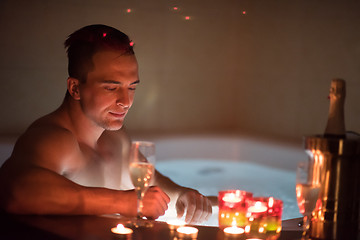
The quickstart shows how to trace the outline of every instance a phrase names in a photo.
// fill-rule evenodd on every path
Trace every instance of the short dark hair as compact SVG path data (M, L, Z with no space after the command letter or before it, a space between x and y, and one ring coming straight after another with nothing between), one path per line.
M94 66L92 59L93 55L98 52L104 50L117 50L123 52L123 55L134 55L133 44L126 34L112 27L100 24L86 26L69 35L64 44L66 50L67 48L68 64L68 71L69 77L77 78L80 82L85 82L87 77L87 73L92 70Z

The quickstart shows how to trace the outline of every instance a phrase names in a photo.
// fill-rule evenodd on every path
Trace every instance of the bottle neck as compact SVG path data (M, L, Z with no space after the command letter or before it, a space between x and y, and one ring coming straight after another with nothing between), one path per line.
M344 138L346 134L344 116L345 91L345 84L344 80L336 79L332 81L330 91L329 97L330 99L329 112L327 124L325 130L324 137L331 137Z

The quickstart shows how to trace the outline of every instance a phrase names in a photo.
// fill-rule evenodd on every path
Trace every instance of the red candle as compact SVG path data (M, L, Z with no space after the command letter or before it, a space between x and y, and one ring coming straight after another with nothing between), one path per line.
M248 199L252 198L252 193L244 191L238 190L227 190L225 191L220 191L218 195L219 207L219 227L222 228L235 226L239 227L243 227L246 225L247 221L246 215Z

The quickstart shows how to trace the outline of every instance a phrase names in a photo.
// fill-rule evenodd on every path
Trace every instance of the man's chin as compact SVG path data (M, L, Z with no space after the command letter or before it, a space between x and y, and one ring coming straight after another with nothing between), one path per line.
M113 123L105 124L107 125L103 128L106 130L111 131L116 131L121 129L123 125L123 123L115 122L117 123Z
M111 131L116 131L121 129L122 128L122 124L121 126L113 127L114 126L106 128L106 130Z

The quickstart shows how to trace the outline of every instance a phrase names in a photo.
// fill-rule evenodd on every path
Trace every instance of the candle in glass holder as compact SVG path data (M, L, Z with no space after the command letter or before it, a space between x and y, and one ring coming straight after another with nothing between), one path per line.
M227 237L237 237L244 233L246 231L242 228L240 228L236 226L231 226L233 227L228 227L224 228L224 235Z
M281 231L281 219L282 213L283 203L280 199L275 199L272 197L266 198L268 197L256 197L250 201L247 214L250 228L252 232L267 233L275 232L277 233Z
M246 217L248 200L252 197L252 193L244 191L238 190L228 190L224 191L220 191L218 195L219 209L219 227L222 229L234 226L234 222L236 227L242 227L246 225L247 221Z
M131 236L133 232L133 230L129 228L125 227L123 226L125 225L119 224L115 227L111 228L111 232L113 232L117 237L127 239L131 238Z

